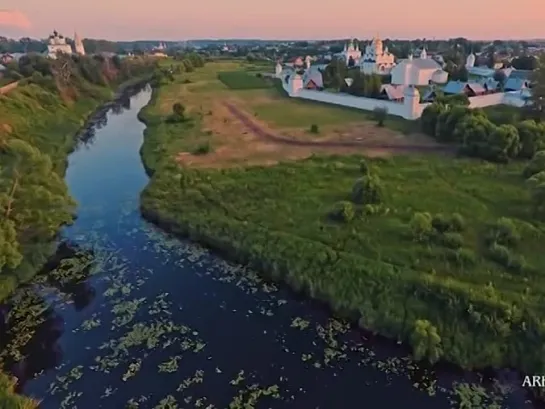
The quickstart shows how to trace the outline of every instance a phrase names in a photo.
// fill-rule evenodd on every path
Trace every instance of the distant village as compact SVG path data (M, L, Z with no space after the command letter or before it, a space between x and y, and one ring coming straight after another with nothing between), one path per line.
M164 58L189 49L195 50L207 56L222 58L245 57L249 60L267 60L276 65L273 76L283 81L284 88L292 96L301 96L300 91L312 90L329 92L337 91L399 103L403 103L407 94L418 94L419 103L430 103L440 94L450 95L463 94L473 98L494 94L505 94L505 98L489 98L482 104L504 103L521 106L530 98L532 85L530 81L536 56L545 51L545 42L495 42L474 44L462 38L460 42L446 40L441 42L421 40L418 48L411 48L414 43L384 40L377 36L367 43L349 39L339 47L339 42L292 42L228 41L158 42L150 46L148 41L143 48L138 41L119 52L94 50L94 53L125 58L136 54L159 58ZM47 49L41 53L54 60L60 53L86 55L83 39L75 32L73 40L69 40L55 30L47 39ZM354 80L356 73L366 76L380 77L380 88L372 95L359 95L351 90L355 87ZM0 54L0 78L10 62L19 60L25 52L5 52ZM344 76L334 91L328 81L332 69L338 75ZM427 49L427 43L433 45L432 50ZM85 40L112 43L103 40ZM524 60L524 64L517 64L519 60ZM418 115L405 113L401 116Z

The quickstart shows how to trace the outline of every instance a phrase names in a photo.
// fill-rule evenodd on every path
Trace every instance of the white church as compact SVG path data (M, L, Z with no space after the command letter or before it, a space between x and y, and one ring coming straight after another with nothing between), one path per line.
M48 41L48 45L47 56L52 59L56 59L58 54L58 53L69 54L69 55L74 52L80 55L85 55L85 50L82 41L77 33L75 33L74 38L74 51L72 50L72 46L66 42L66 38L58 33L57 31L54 31L52 35L50 35Z
M408 58L401 61L391 70L391 83L395 85L404 85L423 86L433 84L445 84L448 80L448 73L442 69L438 62L431 58L428 58L425 48L421 52L419 58L414 58L411 54Z
M358 66L363 74L369 74L388 75L393 67L395 66L395 56L389 52L388 47L384 47L381 39L377 36L365 47L365 51L363 54L358 45L351 40L348 44L345 45L344 50L339 54L340 58L344 60L347 66L350 65Z

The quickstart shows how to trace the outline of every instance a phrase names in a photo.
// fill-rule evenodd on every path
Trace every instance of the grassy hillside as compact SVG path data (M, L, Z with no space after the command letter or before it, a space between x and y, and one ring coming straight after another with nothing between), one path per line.
M113 97L115 89L126 80L134 81L138 77L149 76L154 67L146 61L128 61L123 63L89 57L67 57L54 61L35 56L21 59L18 66L9 65L8 76L21 79L19 87L0 98L0 301L7 297L19 284L31 278L56 249L51 240L56 234L61 225L71 222L75 209L75 205L63 180L67 157L76 145L75 135L96 108ZM0 373L0 407L7 409L33 407L33 402L13 395L10 381Z
M192 169L177 164L172 154L185 135L183 126L166 122L157 115L161 101L157 96L142 113L149 120L142 158L153 176L140 201L143 214L163 227L213 248L230 258L250 266L330 304L333 309L358 319L362 327L411 344L417 358L444 359L466 368L515 367L531 374L545 371L545 356L541 353L545 330L543 299L545 292L543 243L545 226L533 212L529 191L522 176L523 162L496 164L478 160L420 156L368 159L362 164L362 156L317 156L298 162L285 162L278 165L225 169Z

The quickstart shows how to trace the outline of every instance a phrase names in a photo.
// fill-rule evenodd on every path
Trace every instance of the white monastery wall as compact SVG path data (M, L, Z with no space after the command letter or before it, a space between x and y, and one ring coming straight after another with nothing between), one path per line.
M469 108L481 108L500 104L509 105L520 107L524 106L524 100L520 96L520 92L508 92L506 93L497 93L478 96L472 97L469 98L470 102Z
M402 103L376 99L353 96L348 94L309 90L301 90L292 96L300 98L349 107L363 110L372 111L378 107L386 108L389 114L403 117L407 117L408 111L406 105Z
M283 87L290 97L299 98L364 110L371 111L378 107L382 107L387 109L389 114L410 120L414 120L420 118L425 108L432 103L417 103L413 104L409 101L401 102L396 102L371 98L359 97L343 93L335 93L324 91L319 91L302 89L300 84L295 87L296 91L293 91L288 84L282 81ZM520 92L510 92L506 93L497 93L473 97L469 97L470 103L470 108L479 108L496 105L505 104L520 107L524 106L524 102L520 97Z

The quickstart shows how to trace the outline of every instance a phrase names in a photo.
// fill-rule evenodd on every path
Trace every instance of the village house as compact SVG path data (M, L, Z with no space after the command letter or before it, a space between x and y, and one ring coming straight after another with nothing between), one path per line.
M524 89L530 88L530 82L522 78L513 77L509 77L505 83L504 88L505 92L514 91L521 91Z
M434 83L445 83L448 79L448 75L435 60L428 58L424 49L419 58L414 58L410 54L408 59L403 60L394 67L391 71L391 83L397 85L407 85L422 86Z
M403 85L384 84L382 85L380 94L381 98L387 99L391 101L399 102L403 102L406 89L407 86Z
M11 62L18 62L22 56L23 57L26 53L4 53L0 55L0 63L4 65L8 64Z
M487 89L482 85L478 83L473 82L450 81L444 86L442 90L445 95L455 95L464 94L470 97L478 96L487 94Z

